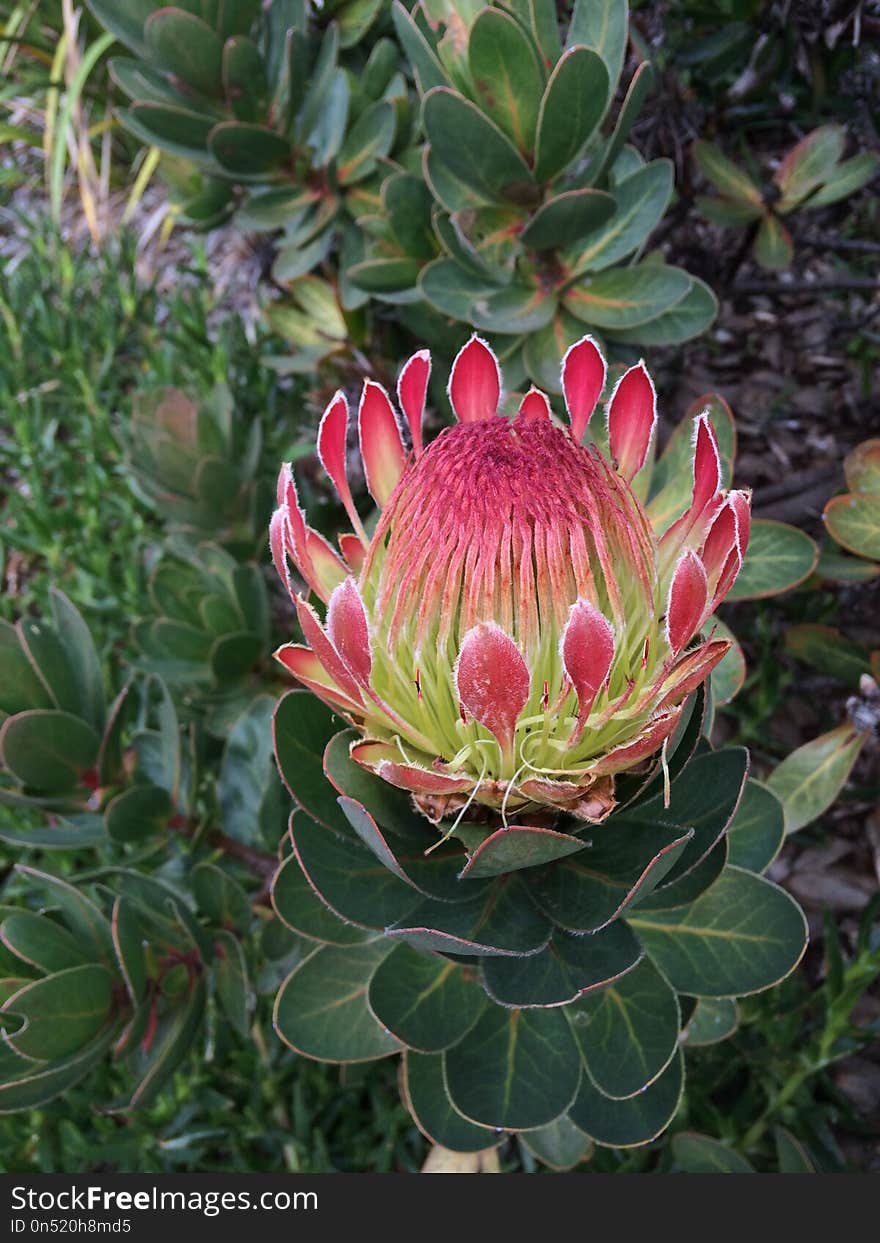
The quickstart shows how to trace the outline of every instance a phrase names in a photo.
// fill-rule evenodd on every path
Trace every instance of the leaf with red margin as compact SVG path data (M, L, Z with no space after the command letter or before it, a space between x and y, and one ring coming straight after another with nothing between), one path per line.
M577 1093L581 1074L576 1043L562 1014L556 1009L512 1010L495 1006L488 1008L463 1040L443 1054L445 1079L449 1096L455 1108L472 1122L518 1130L544 1126L566 1113Z
M454 1152L480 1152L501 1141L494 1128L469 1122L452 1105L445 1086L442 1056L407 1050L402 1058L400 1070L400 1095L418 1128L430 1141Z
M419 949L469 955L528 955L540 952L549 941L552 926L531 902L527 891L518 877L514 875L496 883L475 899L466 903L424 902L385 930L387 936L403 940Z
M648 1143L663 1131L677 1112L684 1089L684 1056L679 1052L666 1069L646 1090L624 1100L615 1100L603 1095L586 1074L582 1076L580 1088L576 1099L569 1111L570 1118L579 1128L601 1145L625 1148Z
M340 720L328 708L307 691L291 691L279 701L273 717L273 735L275 756L281 776L290 794L307 813L321 824L343 833L350 833L350 828L336 801L336 794L326 779L322 761L326 744Z
M435 833L426 819L414 810L409 794L369 773L350 757L350 745L361 740L361 736L356 729L346 729L334 735L326 745L323 755L323 772L327 781L338 794L355 800L363 806L381 827L382 831L421 845L424 850L436 841Z
M623 833L613 821L594 833L591 849L584 855L557 863L527 878L529 891L542 911L560 927L576 934L598 931L613 920L639 895L650 891L664 878L679 858L693 836L693 829L667 824L643 825Z
M344 814L362 842L393 875L426 897L448 902L463 902L474 898L474 887L460 885L459 876L463 855L461 850L454 845L429 855L407 848L406 854L395 853L371 815L358 801L342 796L339 801Z
M661 822L690 827L693 831L692 839L662 880L662 885L672 884L699 864L717 843L734 816L744 789L749 767L749 756L746 748L726 748L696 756L671 784L669 805L665 806L661 793L614 818L608 827L620 834L629 833L632 828L645 827Z
M302 870L314 891L339 918L368 930L381 931L393 921L404 919L419 904L419 894L387 870L366 847L353 837L342 838L306 817L297 815L292 820L291 833L294 849Z
M634 969L645 955L637 939L621 920L591 935L577 936L556 929L548 946L538 954L524 958L486 958L480 968L485 989L496 1002L503 1006L524 1008L565 1006L594 989L600 989Z
M461 879L473 879L494 876L520 869L536 867L587 848L588 842L569 834L532 826L512 825L493 832L474 850L460 875Z
M282 986L275 1001L273 1024L279 1037L294 1050L316 1060L346 1063L372 1061L400 1051L400 1043L376 1022L367 1005L367 993L373 974L390 951L390 946L381 940L353 947L322 946L300 962Z
M370 984L368 1003L378 1022L409 1048L426 1053L437 1053L457 1043L475 1023L486 1006L487 1000L474 971L436 955L425 955L405 944L397 944L380 965Z

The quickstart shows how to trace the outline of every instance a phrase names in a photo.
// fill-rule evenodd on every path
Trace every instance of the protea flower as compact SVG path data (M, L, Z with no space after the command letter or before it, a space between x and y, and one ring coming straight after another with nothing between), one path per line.
M360 731L350 754L359 764L412 795L419 809L435 822L455 812L477 818L474 803L501 813L563 811L597 822L614 808L614 776L656 756L675 728L685 700L723 658L728 642L700 636L701 628L730 589L743 562L750 529L749 493L723 490L717 441L707 413L695 419L692 503L662 535L654 531L637 494L655 431L657 395L643 363L628 369L614 388L605 410L609 456L583 439L606 383L606 361L589 336L572 346L562 362L562 386L570 423L560 426L544 393L531 388L512 419L498 414L503 379L491 348L474 335L454 360L447 391L458 422L424 446L422 422L431 362L427 350L410 357L398 379L398 400L410 432L408 450L390 397L378 382L365 381L357 417L366 482L381 514L369 537L355 508L345 469L349 406L341 391L331 400L318 430L318 454L353 524L335 549L304 521L290 465L282 467L270 533L273 559L293 598L307 645L285 644L275 655L293 675ZM325 618L292 585L287 558L326 607Z

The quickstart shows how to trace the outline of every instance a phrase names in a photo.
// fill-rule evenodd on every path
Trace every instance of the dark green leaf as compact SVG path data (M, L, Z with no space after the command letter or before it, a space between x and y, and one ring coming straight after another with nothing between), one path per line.
M542 1007L567 1005L588 992L602 988L632 971L644 954L638 942L622 921L617 921L597 933L577 936L556 930L546 948L537 954L526 957L497 957L485 959L480 966L485 989L499 1004L512 1007Z
M691 289L691 278L683 270L662 264L644 263L634 267L617 268L580 281L568 289L563 298L563 306L582 322L611 330L629 329L655 318L682 300Z
M776 857L784 838L784 812L781 802L769 787L753 779L749 779L745 785L741 802L728 830L729 862L746 870L758 873L763 872Z
M324 774L323 757L326 744L343 722L314 696L305 690L289 692L281 699L275 711L273 726L275 755L282 778L294 799L311 816L322 824L345 833L350 832L348 824L336 801L336 793Z
M339 152L337 159L337 175L340 185L349 185L361 180L374 171L378 159L388 154L394 141L396 122L396 113L391 103L383 99L373 104L362 113L349 132Z
M798 964L807 943L806 921L798 905L781 889L762 878L734 867L727 867L717 882L690 906L646 913L636 911L627 919L651 957L676 990L700 997L734 996L760 991L784 978Z
M215 990L221 1009L240 1036L247 1037L250 1027L250 1018L255 1000L248 978L247 963L241 942L229 931L221 931L216 934L214 945L215 957L213 966Z
M400 1090L402 1098L418 1127L431 1142L455 1152L480 1152L498 1142L498 1138L493 1129L476 1125L463 1118L451 1103L444 1082L443 1060L441 1056L407 1051L402 1061Z
M0 929L0 938L5 946L14 954L29 965L45 973L57 972L89 962L87 955L70 932L46 916L41 916L29 911L19 911L4 920Z
M246 934L252 922L251 900L240 884L226 871L215 864L206 862L198 865L191 873L193 893L199 910L211 922L224 928Z
M222 169L236 176L247 177L258 177L280 168L290 159L291 151L289 141L281 135L265 126L240 122L224 122L212 127L208 141L209 150Z
M662 824L654 826L641 825L621 833L613 822L594 831L591 848L585 853L557 863L528 878L529 889L542 910L558 925L574 933L594 932L616 918L637 896L651 891L669 871L682 853L693 835L692 830Z
M426 1053L440 1052L459 1041L474 1024L485 1007L486 999L472 968L465 968L439 956L422 954L405 944L398 944L377 968L369 986L368 1003L378 1022L408 1047Z
M555 67L542 98L537 126L535 177L540 182L549 181L567 167L580 152L593 133L605 111L609 86L608 72L599 55L586 47L574 47L566 51Z
M304 875L297 859L292 856L286 860L274 877L272 888L273 905L281 920L294 931L312 940L341 946L359 944L369 938L370 933L346 923L332 912L317 896Z
M378 966L391 949L391 944L381 940L353 947L326 946L317 949L297 966L282 987L276 999L274 1021L277 1034L294 1050L317 1060L339 1062L369 1061L399 1052L399 1042L376 1022L367 1005L367 995L371 979Z
M221 94L223 41L200 17L177 8L160 8L149 16L144 27L145 42L157 66L203 95L215 98Z
M472 103L444 86L428 91L423 108L423 120L432 153L453 175L490 202L507 199L516 202L534 195L534 180L528 165L503 132Z
M468 1119L479 1124L510 1129L526 1129L546 1126L567 1111L578 1089L580 1070L577 1047L562 1013L557 1009L512 1010L490 1006L461 1042L443 1054L446 1084L452 1104Z
M615 198L609 193L592 189L578 189L564 192L550 199L538 210L519 237L523 244L537 250L554 249L568 246L581 240L611 217L615 210Z
M664 1071L675 1054L679 1039L680 1013L676 994L649 959L642 959L634 968L595 993L586 995L567 1011L588 1073L593 1083L603 1094L613 1098L628 1098L641 1091Z
M113 978L105 966L94 963L88 963L66 969L27 984L8 999L3 1009L24 1018L25 1025L6 1036L10 1046L22 1056L47 1061L63 1058L83 1048L97 1036L109 1016L113 998Z
M158 834L163 830L175 810L168 791L153 785L138 785L129 788L113 798L105 810L105 822L108 833L115 842L122 843L136 842Z
M462 878L474 879L493 876L520 869L535 867L580 851L588 847L588 842L572 835L535 827L514 825L507 828L499 829L487 836L473 852L461 874Z
M642 1092L623 1100L612 1100L601 1093L586 1074L582 1076L580 1088L576 1099L569 1112L572 1121L599 1144L616 1147L631 1147L648 1143L663 1131L677 1112L683 1091L684 1077L683 1057L679 1051L661 1075Z
M500 954L525 955L538 953L549 941L550 925L532 904L518 877L512 874L503 884L496 883L473 900L461 904L426 900L385 929L387 936L403 940L419 949L470 955Z
M575 1126L566 1114L546 1126L527 1132L520 1136L520 1142L541 1162L556 1171L565 1172L589 1160L594 1150L593 1142Z
M484 6L479 13L470 30L468 41L468 63L476 97L485 112L514 143L521 153L528 156L532 153L538 114L544 83L543 74L531 41L514 18L499 9Z
M693 1132L684 1131L677 1134L672 1140L672 1151L677 1164L684 1173L699 1174L731 1174L756 1173L747 1160L728 1146L710 1137Z
M728 601L768 597L789 590L806 579L815 567L819 551L811 538L796 528L777 521L759 519L752 522L750 540L743 568L727 597Z
M319 896L340 918L365 928L380 931L396 920L405 919L421 900L418 893L391 873L353 836L346 838L337 835L304 816L296 815L291 823L291 834L298 859L307 879ZM458 910L458 906L439 904L449 911Z
M700 998L685 1029L684 1035L689 1046L705 1046L721 1042L735 1031L739 1022L739 1014L736 1002L730 998Z

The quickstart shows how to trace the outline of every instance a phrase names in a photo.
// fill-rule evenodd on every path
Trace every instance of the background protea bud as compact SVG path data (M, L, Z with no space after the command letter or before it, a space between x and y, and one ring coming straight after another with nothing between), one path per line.
M458 422L423 448L421 423L431 358L423 351L407 361L397 389L413 446L407 452L394 406L380 384L366 381L357 417L366 481L381 514L370 540L355 509L344 466L349 409L341 392L329 404L318 433L318 453L354 526L336 551L304 521L289 465L281 473L270 538L274 560L295 601L307 646L285 645L276 655L291 673L359 729L351 758L409 793L434 821L475 802L505 813L548 806L590 821L601 821L615 806L614 775L652 757L675 729L685 700L724 656L729 642L700 638L700 629L732 585L743 561L749 530L749 494L723 491L719 447L708 415L695 420L692 503L661 535L654 530L638 497L638 478L650 454L657 419L655 390L642 362L624 372L605 407L609 456L582 441L605 384L606 362L590 337L572 345L562 364L562 386L571 426L559 426L544 395L532 388L512 419L499 415L502 376L492 350L475 335L455 358L447 391ZM326 605L325 619L292 589L287 556L310 588Z

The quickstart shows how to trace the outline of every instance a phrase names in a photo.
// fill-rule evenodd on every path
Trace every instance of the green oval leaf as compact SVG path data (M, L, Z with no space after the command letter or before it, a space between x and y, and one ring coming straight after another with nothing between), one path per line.
M832 498L825 507L823 518L827 529L834 540L849 551L866 558L880 558L880 497L873 493L860 493L856 492Z
M606 192L592 189L578 189L563 192L546 201L535 214L520 235L520 239L523 244L537 250L548 250L567 246L577 241L611 217L615 209L615 198Z
M743 566L733 587L726 597L728 601L763 598L787 591L804 581L814 570L818 557L818 550L813 540L797 528L772 520L758 519L752 522L749 544Z
M547 1125L566 1112L578 1089L580 1070L577 1047L562 1013L556 1009L512 1010L496 1006L489 1007L462 1041L443 1055L447 1090L454 1107L473 1123L509 1129L527 1129Z
M426 1053L438 1053L458 1042L474 1024L485 1007L486 999L473 971L441 957L421 953L404 944L397 944L378 967L370 983L367 1002L378 1022L409 1048Z
M729 863L746 870L758 873L763 872L776 857L784 839L784 811L780 800L769 786L750 778L745 784L741 801L728 830Z
M275 1003L274 1024L279 1037L297 1052L320 1061L347 1062L373 1061L399 1051L400 1043L376 1022L367 1005L367 993L373 974L392 946L380 940L353 947L326 946L317 949L297 966L282 986Z
M6 1036L9 1045L22 1056L44 1061L50 1061L68 1056L87 1045L99 1032L109 1017L113 999L113 976L102 964L87 963L69 968L25 985L8 999L3 1008L25 1019L24 1025Z
M431 1142L455 1152L473 1152L485 1150L498 1142L498 1137L492 1128L480 1126L465 1119L453 1106L445 1087L442 1056L406 1051L402 1060L400 1088L402 1099L418 1127Z
M547 947L539 953L526 957L486 958L480 968L484 986L491 997L501 1005L515 1007L542 1007L567 1005L588 992L608 986L634 969L642 957L642 950L637 940L620 920L591 935L575 936L556 929Z
M297 859L291 855L282 865L273 878L271 894L273 906L279 917L288 928L311 940L338 946L358 944L370 938L370 933L345 922L331 911L316 894L303 873Z
M531 42L513 17L498 9L485 7L479 13L470 30L468 41L468 60L475 96L485 112L507 135L523 155L530 155L533 150L538 113L544 83L543 74Z
M562 299L564 307L584 323L612 330L632 328L658 316L684 298L691 288L691 278L685 271L665 265L644 263L634 267L615 269L580 281L568 289Z
M291 822L291 836L300 865L314 891L339 918L369 930L380 931L396 920L405 919L420 901L419 893L396 877L354 836L341 837L319 825L305 815L295 815Z
M546 1166L558 1172L566 1172L589 1160L594 1150L593 1142L575 1126L566 1114L544 1127L528 1131L520 1136L520 1141L529 1152Z
M222 169L238 177L259 177L283 166L291 157L291 149L289 141L272 129L261 125L230 121L221 123L212 127L208 140L208 147L212 155Z
M484 839L473 852L461 874L462 878L476 879L493 876L520 869L535 867L580 851L587 847L588 842L572 835L535 827L515 825L497 830Z
M567 167L580 152L595 130L605 111L609 87L608 72L599 55L586 46L571 47L557 62L541 100L537 126L535 162L535 176L539 182L549 181Z
M298 690L289 692L278 703L273 720L274 750L281 776L290 794L309 815L323 825L346 834L351 830L336 801L336 792L325 776L323 761L325 749L330 739L344 722L308 691Z
M5 946L20 959L42 972L50 973L62 971L70 967L79 966L88 961L87 956L70 932L46 916L41 916L29 911L20 911L4 919L0 931L0 938Z
M739 1025L739 1011L736 1002L730 998L698 998L694 1011L686 1027L684 1035L689 1046L705 1046L721 1042L731 1035Z
M710 1137L693 1132L679 1132L672 1140L672 1151L678 1165L684 1173L699 1174L729 1174L756 1173L747 1160L728 1146Z
M663 1131L677 1112L683 1094L684 1080L683 1056L679 1052L661 1075L642 1092L623 1100L614 1100L602 1094L586 1074L582 1076L580 1088L576 1099L569 1112L570 1119L583 1131L601 1145L617 1147L632 1147L648 1143Z
M651 958L677 991L700 997L736 996L761 991L787 976L799 962L806 946L807 930L803 912L786 892L762 878L728 865L717 881L691 905L641 914L637 911L627 918Z
M100 738L89 724L72 714L55 710L34 709L8 718L0 729L0 756L15 780L32 790L49 793L55 793L75 788L87 772L95 766L100 746Z
M423 121L433 156L466 186L491 202L501 199L520 201L523 195L529 197L535 194L534 179L528 165L504 133L472 103L448 88L440 87L430 91L425 98L423 109Z
M572 265L572 277L576 278L584 273L604 270L631 254L645 243L646 239L662 218L672 194L674 182L674 172L671 160L659 159L652 162L614 186L613 195L615 210L610 219L593 233L579 239L577 249L567 256Z
M783 805L786 834L794 832L815 820L829 808L845 785L866 737L859 734L847 723L799 747L777 766L767 779L766 784Z
M651 961L646 958L601 991L583 997L566 1011L592 1083L606 1096L617 1099L630 1097L654 1081L668 1065L677 1050L680 1024L679 1004L675 993Z
M541 910L560 927L576 934L596 931L615 919L638 895L650 892L673 867L693 835L693 829L645 822L622 832L614 822L595 830L591 847L585 854L563 860L527 878L530 892Z
M513 874L503 883L489 886L471 901L455 903L432 901L423 902L404 917L385 929L387 936L404 940L418 949L468 955L528 955L537 953L548 943L551 926L532 904L517 875Z
M167 7L158 9L148 16L144 26L145 43L157 65L199 93L212 98L221 94L223 41L207 23L194 14L178 8Z

